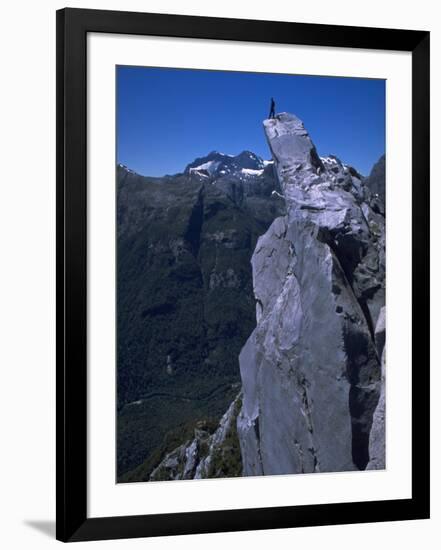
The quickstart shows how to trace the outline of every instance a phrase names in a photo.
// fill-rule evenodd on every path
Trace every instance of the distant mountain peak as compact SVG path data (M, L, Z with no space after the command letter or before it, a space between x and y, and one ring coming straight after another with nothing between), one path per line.
M265 161L260 157L249 150L245 150L236 155L225 154L218 151L212 151L206 156L197 158L191 163L186 166L184 173L187 174L197 173L203 176L218 177L240 173L257 176L263 174L265 167L269 165L272 161Z
M118 169L122 171L127 173L139 175L135 171L129 168L129 167L122 163L118 163L117 166Z

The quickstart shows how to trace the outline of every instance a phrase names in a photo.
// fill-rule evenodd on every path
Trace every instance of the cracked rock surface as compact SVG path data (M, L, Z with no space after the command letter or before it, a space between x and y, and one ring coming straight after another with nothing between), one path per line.
M384 207L378 194L373 194L358 172L335 157L320 158L301 120L289 113L282 113L264 122L264 129L273 158L275 170L286 205L286 215L277 218L257 242L252 261L257 326L242 349L240 356L243 402L237 423L244 475L258 475L342 471L384 467L384 461L369 462L384 443L384 422L377 421L379 400L382 389L380 337L375 332L385 300L385 230ZM370 440L375 411L375 438Z

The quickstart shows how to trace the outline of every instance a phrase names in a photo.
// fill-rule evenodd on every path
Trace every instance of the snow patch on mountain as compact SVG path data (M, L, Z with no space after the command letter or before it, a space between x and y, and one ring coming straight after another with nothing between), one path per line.
M190 173L203 170L207 171L210 175L213 175L216 171L220 164L220 161L216 161L212 160L204 163L200 165L189 169Z
M251 176L259 176L263 174L264 173L264 169L256 169L242 168L241 171L243 174Z

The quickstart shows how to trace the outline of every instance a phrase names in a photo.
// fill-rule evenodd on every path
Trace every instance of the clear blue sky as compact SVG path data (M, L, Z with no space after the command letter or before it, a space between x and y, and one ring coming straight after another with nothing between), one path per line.
M381 80L193 70L134 67L120 66L117 71L117 160L142 175L158 176L180 172L193 160L215 150L229 154L237 154L247 149L266 159L270 157L261 122L268 116L270 97L274 96L277 112L287 111L295 114L302 119L321 156L334 154L367 176L372 166L385 151L385 81Z

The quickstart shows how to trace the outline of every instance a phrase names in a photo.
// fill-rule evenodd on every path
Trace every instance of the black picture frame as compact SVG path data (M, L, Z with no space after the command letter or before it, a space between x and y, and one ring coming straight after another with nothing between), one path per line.
M57 417L56 432L57 474L56 536L61 542L295 527L429 518L429 188L429 32L248 20L77 9L64 9L57 12L57 309ZM86 39L89 32L178 37L334 47L406 51L412 54L412 327L412 499L261 508L234 510L95 518L87 518L87 198Z

